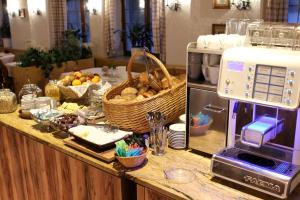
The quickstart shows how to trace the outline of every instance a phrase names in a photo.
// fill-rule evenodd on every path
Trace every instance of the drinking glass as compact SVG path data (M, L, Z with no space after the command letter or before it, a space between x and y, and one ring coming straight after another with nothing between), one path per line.
M148 112L146 116L146 118L148 121L150 129L150 133L149 144L150 148L154 151L152 153L155 155L163 155L165 151L166 142L167 138L167 134L164 127L165 120L165 116L162 113L158 112Z

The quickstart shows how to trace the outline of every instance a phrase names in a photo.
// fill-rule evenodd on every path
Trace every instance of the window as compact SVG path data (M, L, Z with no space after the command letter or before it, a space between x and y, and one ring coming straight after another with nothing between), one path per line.
M144 28L147 32L150 39L152 41L151 19L151 13L150 0L122 0L122 19L123 33L124 51L125 55L130 55L131 48L132 46L132 42L130 38L129 39L130 31L132 29L140 27L140 28ZM147 45L151 52L152 44L148 45Z
M289 0L288 15L288 23L299 23L300 21L300 15L299 17L300 7L299 0Z
M87 1L88 0L67 0L67 28L70 29L80 30L83 42L89 42L90 40L90 33L89 18L89 14L87 10L86 8L85 10L85 5Z

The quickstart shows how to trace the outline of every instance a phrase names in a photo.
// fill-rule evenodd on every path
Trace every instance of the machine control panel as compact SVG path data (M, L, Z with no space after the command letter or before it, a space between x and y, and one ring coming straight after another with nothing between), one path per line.
M257 103L271 106L284 108L292 110L298 108L299 104L300 88L300 52L280 49L268 49L249 47L241 47L227 50L223 53L219 78L218 91L219 96L231 99L234 99L246 102Z

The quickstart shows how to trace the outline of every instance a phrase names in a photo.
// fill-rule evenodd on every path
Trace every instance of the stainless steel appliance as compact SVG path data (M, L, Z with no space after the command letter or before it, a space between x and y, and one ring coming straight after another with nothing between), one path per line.
M217 56L221 57L222 51L214 51L196 48L196 43L189 43L187 50L187 59L188 77L187 88L186 125L187 141L188 147L196 152L209 154L211 155L217 152L226 146L226 139L227 121L229 101L218 97L217 92L217 86L212 84L205 79L202 68L203 64L209 55ZM208 127L198 127L192 126L192 122L193 116L196 116L200 113L207 116L212 120Z
M228 116L227 147L219 152L213 155L211 169L213 175L219 177L232 181L279 198L285 198L293 191L300 181L300 111L299 107L300 97L300 52L283 49L276 49L248 47L227 49L223 54L222 58L217 91L220 97L230 100Z

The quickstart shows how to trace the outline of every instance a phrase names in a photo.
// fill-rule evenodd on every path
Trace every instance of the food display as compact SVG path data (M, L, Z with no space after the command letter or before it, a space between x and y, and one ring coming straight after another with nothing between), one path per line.
M53 127L56 129L67 132L69 129L78 125L82 123L81 122L77 115L73 114L64 114L51 120L52 126Z
M10 113L16 111L17 107L17 99L15 94L8 89L0 89L0 113Z
M79 71L75 71L77 72L71 73L68 75L64 76L61 82L63 85L64 86L75 86L86 85L89 83L97 83L101 81L101 78L99 74L85 73Z
M169 82L164 76L162 72L154 71L153 73L148 75L146 72L141 73L138 78L137 80L136 78L134 85L131 87L127 87L121 91L121 93L115 96L109 101L118 103L121 102L139 101L156 95L165 91L170 87ZM186 75L183 74L176 76L171 76L172 81L172 85L175 86L185 81L185 76Z
M85 106L77 104L78 103L71 103L65 102L57 108L58 110L63 112L66 113L75 113L80 110L84 108Z
M48 84L45 87L45 96L50 97L56 100L56 101L60 101L61 97L60 90L57 84L58 84L56 80L50 80Z
M70 133L77 138L81 138L80 139L90 143L99 147L100 147L112 144L117 141L122 139L127 136L132 134L132 132L128 132L120 130L114 130L112 135L112 130L106 127L109 125L97 126L92 126L80 125L69 129Z
M30 111L34 119L42 120L43 121L47 121L51 119L52 118L57 117L63 114L57 110L53 109L31 109Z

